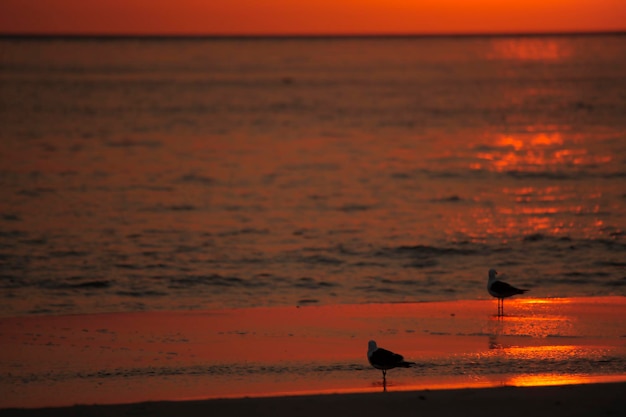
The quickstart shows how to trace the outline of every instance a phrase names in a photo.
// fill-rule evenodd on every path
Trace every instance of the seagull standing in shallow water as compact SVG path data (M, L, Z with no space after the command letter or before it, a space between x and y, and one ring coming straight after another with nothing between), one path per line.
M516 288L505 282L496 279L497 271L490 269L487 287L489 294L494 297L498 298L498 317L504 316L503 309L504 298L510 297L519 294L523 294L529 290L524 289L520 289Z
M369 363L376 369L382 370L383 376L383 384L386 385L386 371L398 367L407 368L415 364L414 362L409 362L405 361L402 355L390 351L382 348L379 348L374 340L370 340L368 343L368 350L367 354Z

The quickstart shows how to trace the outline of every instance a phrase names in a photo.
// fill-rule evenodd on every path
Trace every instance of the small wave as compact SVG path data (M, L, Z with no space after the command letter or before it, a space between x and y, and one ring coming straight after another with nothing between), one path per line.
M442 248L428 245L421 245L407 246L403 245L393 248L386 248L378 252L377 255L382 256L406 256L423 257L436 256L459 255L474 255L479 253L477 249L463 248L456 248L446 247Z
M26 233L22 231L14 230L4 231L0 230L0 238L11 238L9 239L17 238L23 238L28 235Z
M346 213L365 211L369 210L373 208L374 207L370 205L360 204L353 203L355 204L347 204L343 205L338 208L339 211L348 212Z
M433 267L439 265L439 261L432 259L427 259L423 260L417 260L405 265L405 267L416 268L420 269L421 268L426 268Z
M156 148L162 146L162 142L155 140L141 140L125 139L120 140L110 141L105 142L106 146L117 148L128 148L139 147Z
M387 265L386 263L367 261L359 261L361 262L356 262L352 264L352 266L359 267L369 268L374 267L386 267Z
M68 250L66 251L54 251L50 252L49 256L53 258L77 257L87 256L89 253L84 251Z
M411 174L404 172L395 172L390 175L392 179L402 179L402 180L411 178L412 176Z
M123 291L116 291L116 295L131 297L135 298L152 297L159 297L166 296L169 294L164 292L152 290L146 290L142 291L138 290L127 290Z
M21 240L20 243L24 243L23 244L35 246L44 245L48 243L47 239L43 238L31 238L33 239L29 239Z
M357 286L353 287L354 290L361 291L368 293L392 294L399 294L401 290L393 288L384 286L370 285L365 285L361 286Z
M126 263L120 263L113 265L117 268L131 270L138 270L142 268L139 265Z
M623 277L623 278L615 280L605 282L605 284L604 285L608 287L619 287L626 286L626 277Z
M200 175L192 173L193 174L186 174L182 176L178 179L178 182L185 183L196 184L205 186L209 186L214 185L216 181L212 178L207 176Z
M196 210L196 207L192 205L188 204L179 204L181 205L176 205L166 206L165 209L171 211L191 211Z
M595 239L590 242L594 243L598 243L602 245L607 249L621 252L622 251L626 251L626 243L622 243L615 240L603 239Z
M16 276L2 274L4 275L0 275L0 288L5 289L12 289L21 288L26 286L24 282L19 278Z
M106 280L102 280L100 281L92 281L82 282L77 284L73 284L69 286L70 288L81 289L99 289L108 288L112 286L111 281Z
M551 283L556 284L579 285L588 285L592 282L598 277L605 277L609 274L599 273L594 273L572 272L568 272L563 275L563 277L554 277L551 279Z
M606 266L622 267L626 267L626 262L618 261L597 261L593 263L595 264L595 265L603 267Z
M443 203L450 202L454 202L452 203L464 201L464 199L455 194L450 196L432 199L431 198L431 202L439 202Z
M450 179L463 178L468 174L466 172L462 171L457 172L449 170L449 171L427 171L429 178L436 179ZM472 170L471 173L476 176L481 176L484 172L480 170Z
M345 262L337 258L323 255L312 255L310 256L306 256L300 257L300 261L304 263L314 264L331 265L341 265Z
M566 276L573 277L577 277L581 276L588 277L594 276L603 277L609 276L609 274L608 273L599 271L595 272L586 272L572 271L574 272L570 272L563 274Z
M28 314L39 315L50 315L56 313L56 310L54 310L46 308L34 308L29 310L28 309Z
M319 300L315 299L299 299L297 303L298 306L305 305L307 305L319 303Z
M619 171L621 172L616 172L604 173L599 176L602 178L608 179L619 178L625 178L626 176L626 172L624 171Z
M561 180L577 180L593 178L609 179L622 178L626 177L626 172L596 172L584 170L580 171L565 172L561 171L533 171L511 170L504 172L509 176L515 179L538 179Z
M218 274L214 274L206 276L188 276L180 278L170 278L170 288L177 288L201 285L225 286L229 287L232 286L239 286L245 281L241 278L237 277L225 277Z
M248 280L234 276L224 276L217 274L208 275L188 276L177 278L169 278L169 288L174 289L185 288L197 286L237 287L255 288L269 286L270 282L266 281L267 276L259 275L255 276L255 279Z
M155 213L172 212L194 211L198 209L196 206L189 204L181 204L163 205L159 204L154 206L144 208L144 211Z
M552 180L570 180L575 179L578 175L574 173L558 171L543 171L521 170L508 170L503 172L506 175L514 179L519 180L545 179Z
M108 280L104 280L82 281L74 283L65 281L61 282L52 281L43 281L38 284L39 287L48 289L57 290L78 289L76 290L85 289L103 289L112 287L112 282ZM81 278L79 278L75 277L68 280L77 280Z
M526 242L534 242L544 240L546 236L540 233L535 233L533 234L532 234L524 236L522 240Z
M222 232L216 234L216 236L221 237L237 236L244 235L265 235L269 234L269 229L243 228L240 229L235 229Z
M317 281L312 278L308 277L301 277L294 285L294 287L299 288L314 289L319 289L330 288L338 286L338 284L333 283L325 281Z
M423 282L413 279L396 280L386 279L381 279L380 282L386 284L391 284L403 286L412 286L423 285Z
M40 197L41 195L46 194L56 193L56 190L52 188L38 187L37 188L25 189L20 190L17 194L22 196L31 197Z
M10 213L6 213L1 215L2 219L2 220L7 221L17 222L22 220L22 219L19 215Z

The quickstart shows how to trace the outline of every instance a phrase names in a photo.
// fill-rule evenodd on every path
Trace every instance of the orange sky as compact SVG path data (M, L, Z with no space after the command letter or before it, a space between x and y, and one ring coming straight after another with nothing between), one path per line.
M626 0L621 0L0 0L0 33L144 34L372 34L413 33L417 34L460 33L596 31L626 31Z

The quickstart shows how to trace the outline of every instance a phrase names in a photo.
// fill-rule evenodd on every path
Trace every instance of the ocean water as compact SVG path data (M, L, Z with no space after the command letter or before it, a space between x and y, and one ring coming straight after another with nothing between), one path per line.
M379 302L404 302L486 298L487 269L494 268L513 285L530 288L529 297L626 295L626 35L536 37L176 39L0 39L0 315L87 313L93 312Z

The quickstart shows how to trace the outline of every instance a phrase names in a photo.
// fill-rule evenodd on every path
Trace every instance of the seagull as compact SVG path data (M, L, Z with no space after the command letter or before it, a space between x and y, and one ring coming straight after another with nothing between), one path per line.
M386 384L386 372L387 370L399 367L406 368L410 367L416 363L405 361L402 355L390 351L382 348L378 348L376 343L373 339L368 342L368 350L367 354L369 363L375 368L381 370L383 374L383 383Z
M524 289L520 289L516 288L505 282L496 279L497 271L493 269L489 269L489 275L487 289L490 295L494 297L498 298L498 317L504 316L503 309L504 298L510 297L519 294L523 294L529 290Z

